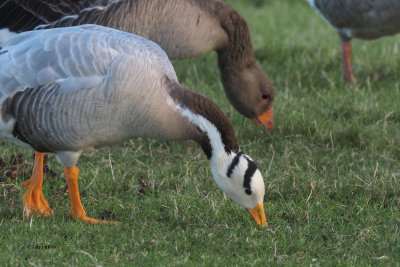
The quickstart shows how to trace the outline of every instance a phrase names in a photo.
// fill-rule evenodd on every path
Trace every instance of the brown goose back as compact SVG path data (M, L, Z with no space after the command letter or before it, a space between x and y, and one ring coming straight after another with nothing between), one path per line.
M228 41L228 37L219 24L218 18L214 16L217 1L196 1L174 0L169 1L161 0L146 1L142 0L130 0L128 1L116 1L102 8L89 8L81 11L79 15L69 16L49 24L46 28L73 26L83 24L94 24L116 28L120 30L134 33L154 41L163 48L171 59L179 59L197 56L212 50L216 50L224 46ZM208 5L201 5L207 2Z

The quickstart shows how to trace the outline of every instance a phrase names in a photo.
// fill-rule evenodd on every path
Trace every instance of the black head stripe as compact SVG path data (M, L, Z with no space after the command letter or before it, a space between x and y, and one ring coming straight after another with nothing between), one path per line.
M255 163L253 161L246 157L246 158L248 162L248 166L244 176L244 179L243 186L245 189L246 194L251 195L252 191L251 190L250 182L251 184L251 179L257 169L257 167Z
M231 164L229 166L226 174L229 179L232 174L233 170L238 163L239 163L240 157L242 154L243 156L243 151L242 153L241 151L237 153L231 162Z

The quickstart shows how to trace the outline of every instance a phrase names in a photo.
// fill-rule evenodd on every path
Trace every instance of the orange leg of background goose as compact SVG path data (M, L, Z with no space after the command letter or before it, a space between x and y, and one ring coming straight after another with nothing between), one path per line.
M43 195L42 189L43 179L43 162L44 154L36 151L35 157L34 168L32 176L28 181L24 183L25 186L30 185L29 186L23 197L23 205L24 213L28 215L29 214L36 213L41 214L47 217L53 213Z
M341 41L341 48L343 64L344 77L349 83L353 83L354 79L353 73L352 72L351 61L352 47L350 43L350 42Z
M107 221L103 220L99 220L87 217L84 209L81 202L80 197L78 185L79 168L75 167L64 167L64 172L66 176L71 203L71 217L78 218L82 221L93 224L100 224L104 223L109 224L119 224L119 222Z

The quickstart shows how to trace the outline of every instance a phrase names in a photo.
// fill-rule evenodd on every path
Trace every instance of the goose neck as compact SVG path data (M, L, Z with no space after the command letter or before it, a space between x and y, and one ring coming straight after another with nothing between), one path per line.
M241 69L255 62L248 25L242 16L233 8L227 4L224 4L225 6L219 9L220 24L228 36L228 41L226 45L217 51L218 55L218 63L221 70L233 68Z
M183 117L189 121L197 133L194 141L200 144L207 157L210 159L215 157L219 157L223 155L229 154L233 151L236 152L240 149L232 126L229 120L218 106L210 100L203 96L187 89L177 83L172 81L168 81L170 90L170 94L177 103L177 108L182 117Z

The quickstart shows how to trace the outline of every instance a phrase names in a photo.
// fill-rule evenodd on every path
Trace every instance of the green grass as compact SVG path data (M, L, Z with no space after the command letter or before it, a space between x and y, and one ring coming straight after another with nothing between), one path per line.
M242 149L254 158L262 172L266 186L265 206L269 227L260 229L255 225L249 215L226 197L214 182L208 167L208 161L196 144L189 142L166 142L138 139L98 152L84 152L79 162L82 200L89 216L121 221L121 226L89 225L68 218L69 206L62 169L53 156L49 157L48 165L58 176L44 180L44 194L56 214L50 218L23 218L21 201L24 191L21 186L24 176L2 179L0 186L0 265L31 265L35 266L58 265L133 265L275 265L358 266L369 265L400 266L400 130L399 45L400 35L371 42L353 40L353 69L357 82L349 86L342 78L339 39L334 30L322 21L305 2L296 0L244 1L229 1L242 13L250 26L255 54L276 86L275 127L270 133L258 128L232 108L224 95L218 72L215 53L174 63L179 78L182 83L214 100L224 111L233 123ZM23 153L26 160L31 159L31 151L0 141L0 156L7 161L12 153ZM138 192L142 187L137 178L147 181L146 196ZM10 167L7 163L1 170L1 174Z

